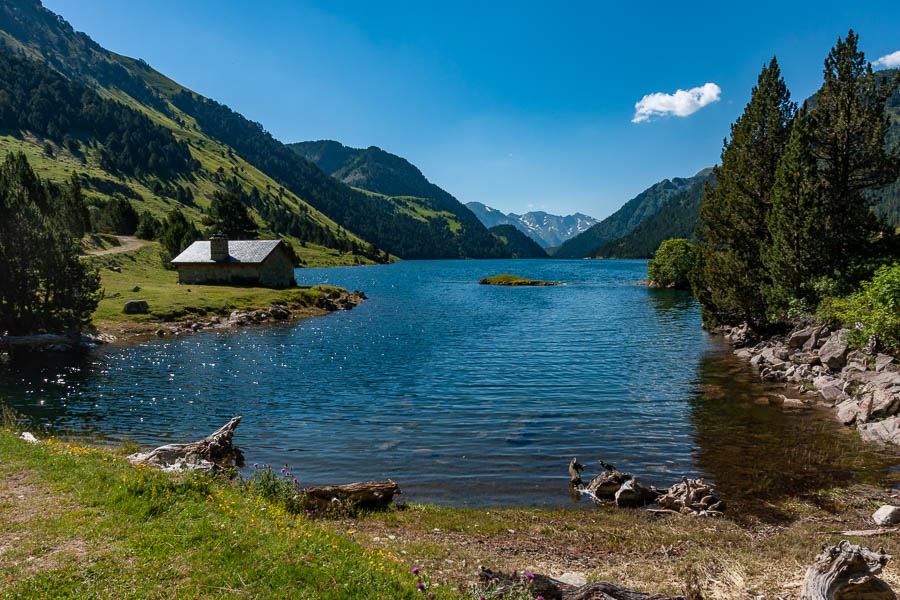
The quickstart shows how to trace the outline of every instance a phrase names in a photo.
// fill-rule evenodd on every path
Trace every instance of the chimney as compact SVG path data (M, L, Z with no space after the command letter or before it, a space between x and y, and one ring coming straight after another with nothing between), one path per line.
M217 262L222 262L227 260L229 255L228 248L228 238L223 233L219 232L210 238L210 259Z

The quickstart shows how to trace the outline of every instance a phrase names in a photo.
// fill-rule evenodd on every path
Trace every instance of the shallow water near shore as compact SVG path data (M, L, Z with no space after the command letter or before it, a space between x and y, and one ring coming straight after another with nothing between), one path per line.
M365 291L370 299L354 310L292 323L106 347L81 357L48 357L0 368L0 397L11 406L57 428L113 440L130 439L147 446L192 440L207 434L237 413L244 416L235 438L249 463L289 464L305 485L391 478L400 483L405 500L466 506L569 505L566 464L575 455L595 475L599 458L661 487L676 482L682 474L711 478L730 502L762 506L782 495L861 482L880 483L899 458L893 453L863 446L826 411L788 412L758 403L769 394L785 390L762 384L720 339L701 330L698 305L687 293L628 284L646 278L646 261L408 261L385 266L297 270L300 284L326 283ZM501 273L570 283L566 286L510 288L478 285L479 278Z

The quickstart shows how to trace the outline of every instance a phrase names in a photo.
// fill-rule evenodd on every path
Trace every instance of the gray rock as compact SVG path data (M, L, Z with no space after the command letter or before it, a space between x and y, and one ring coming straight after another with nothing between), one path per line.
M131 300L124 303L124 313L129 314L140 314L147 313L149 309L149 303L145 300Z
M762 355L760 354L755 354L750 360L750 364L755 367L758 367L763 361Z
M852 400L848 400L838 405L836 415L838 421L845 425L850 425L855 421L859 406L859 402Z
M829 375L820 375L813 380L813 384L816 389L819 390L831 384L839 381L838 379Z
M136 286L133 287L131 291L134 292L139 292L141 289L141 287L136 285Z
M782 404L782 408L785 409L805 410L813 408L812 406L802 401L802 400L784 397Z
M900 507L888 505L882 505L873 515L873 519L876 524L880 526L889 526L900 523Z
M881 372L889 365L893 362L893 357L888 355L882 354L878 354L875 359L875 372Z
M799 348L808 342L811 337L814 337L818 330L816 327L809 327L792 333L788 336L786 344L790 347L795 348Z
M580 587L587 584L587 579L582 575L578 573L571 572L567 572L554 579L575 587Z
M871 402L870 419L879 419L891 416L897 413L900 406L900 394L881 388L876 388L871 395Z
M843 392L843 383L839 380L834 380L819 388L818 389L819 393L825 402L833 406L847 399L847 395Z
M847 338L848 330L844 329L832 334L821 348L819 352L819 356L822 363L831 369L837 370L842 368L845 364L849 348Z
M860 436L864 441L889 443L900 445L900 417L894 416L882 421L860 424L858 428Z
M734 351L735 355L745 360L749 360L753 355L753 354L749 349L743 348L742 349L738 349Z

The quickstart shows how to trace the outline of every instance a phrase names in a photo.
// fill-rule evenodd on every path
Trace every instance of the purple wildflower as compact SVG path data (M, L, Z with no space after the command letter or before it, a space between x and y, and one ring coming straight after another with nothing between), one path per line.
M526 572L524 576L530 580L534 580L535 577L533 573L527 572Z
M258 463L254 463L253 466L253 468L258 468Z
M424 583L420 582L418 583L417 584L417 588L420 592L421 591L425 589L425 587Z
M417 574L420 572L420 568L418 567L414 567L411 571L412 574Z

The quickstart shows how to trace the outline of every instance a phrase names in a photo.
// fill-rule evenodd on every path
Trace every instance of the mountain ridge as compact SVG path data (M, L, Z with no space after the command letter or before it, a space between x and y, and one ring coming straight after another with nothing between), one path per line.
M564 216L556 215L542 211L532 211L522 214L511 213L505 214L480 202L466 202L467 207L473 212L486 227L508 224L514 226L535 241L544 248L548 248L558 246L566 240L584 231L597 222L594 218L582 213L575 213Z

